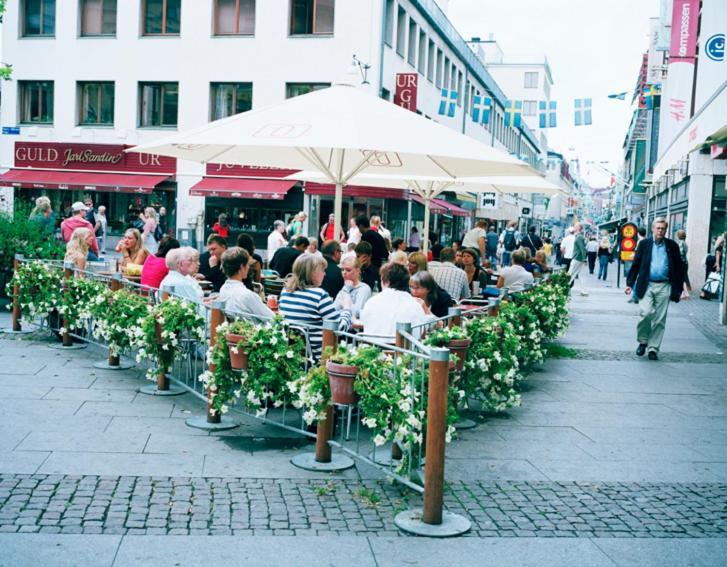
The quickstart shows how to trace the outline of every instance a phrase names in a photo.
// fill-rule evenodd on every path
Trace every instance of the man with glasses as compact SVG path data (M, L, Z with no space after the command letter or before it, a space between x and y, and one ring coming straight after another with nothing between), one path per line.
M191 247L180 247L182 248L173 249L168 252L166 258L166 264L170 271L160 283L160 290L167 286L172 286L174 295L195 302L201 302L204 296L204 292L194 276L198 272L200 264L199 256L199 252L195 249Z

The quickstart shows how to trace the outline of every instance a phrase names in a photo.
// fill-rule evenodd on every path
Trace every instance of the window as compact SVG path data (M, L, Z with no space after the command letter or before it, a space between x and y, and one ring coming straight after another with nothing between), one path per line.
M255 0L215 0L215 35L254 35L255 27Z
M19 120L21 123L40 124L52 124L54 115L53 110L53 105L54 85L53 81L18 81L19 95Z
M113 125L114 121L114 82L78 82L79 106L79 118L78 123L81 125Z
M450 89L450 74L451 68L450 63L448 57L444 56L444 75L442 88Z
M424 75L426 70L427 41L426 35L424 31L420 29L419 36L418 63L418 70L420 74Z
M140 95L139 124L140 127L168 127L177 125L178 118L178 83L140 83L139 88Z
M334 0L291 0L291 20L290 35L332 35L334 30Z
M437 49L436 72L436 86L438 89L442 87L442 78L443 62L442 64L443 58L443 53L441 49Z
M81 0L81 36L116 36L117 0Z
M538 72L525 72L524 77L524 84L525 88L538 88Z
M397 27L396 50L397 54L403 57L405 56L406 42L406 13L403 8L399 7L397 17Z
M458 71L457 74L456 93L457 91L457 105L462 106L464 92L463 77L463 73L460 71Z
M211 102L210 117L212 121L250 110L252 106L252 83L211 83Z
M434 79L434 73L436 54L435 45L433 41L429 40L428 52L427 67L427 78L431 83Z
M535 116L537 113L537 101L529 100L524 100L523 105L522 112L523 116Z
M286 98L291 98L309 93L318 90L329 87L331 83L286 83Z
M394 0L386 0L385 17L385 25L384 40L387 45L391 46L393 45L394 25L394 12L395 4Z
M143 0L143 35L179 35L180 31L181 7L181 0Z
M26 0L23 2L22 21L22 32L23 36L40 36L53 37L55 34L55 0Z
M408 63L414 67L416 66L417 46L417 25L414 19L410 17L409 22L408 47L408 55L407 59Z

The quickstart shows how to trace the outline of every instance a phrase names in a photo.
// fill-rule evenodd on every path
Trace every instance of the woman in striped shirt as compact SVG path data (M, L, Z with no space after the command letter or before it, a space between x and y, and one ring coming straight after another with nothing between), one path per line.
M280 296L279 307L280 312L289 323L307 327L309 336L311 352L315 360L320 359L322 344L322 322L326 320L337 322L341 331L345 331L349 329L351 322L351 298L344 298L341 311L337 309L328 293L320 287L324 277L327 263L324 258L308 254L303 254L295 260L292 269L292 274Z

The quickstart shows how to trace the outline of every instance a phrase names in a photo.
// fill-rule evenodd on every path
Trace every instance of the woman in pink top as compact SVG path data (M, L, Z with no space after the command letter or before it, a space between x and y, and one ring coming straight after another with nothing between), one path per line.
M160 242L158 246L158 252L154 255L149 255L143 266L141 276L141 285L145 288L151 288L158 289L161 282L168 273L169 270L166 264L166 256L169 251L180 247L179 241L173 237L165 236Z

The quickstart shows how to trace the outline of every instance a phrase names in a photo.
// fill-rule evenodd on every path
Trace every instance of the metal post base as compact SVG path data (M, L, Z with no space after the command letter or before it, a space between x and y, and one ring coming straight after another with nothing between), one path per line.
M233 429L239 427L239 422L227 416L221 416L221 419L219 423L209 423L207 420L207 416L196 416L185 419L185 422L187 426L203 430L214 431L219 431Z
M393 459L391 452L391 445L385 445L369 453L368 458L375 463L379 465L386 466L398 465L401 463L401 459Z
M129 363L125 363L120 361L119 365L115 366L109 365L108 361L104 360L93 364L94 368L106 370L126 370L134 367L134 364Z
M465 517L445 511L442 514L442 523L437 525L424 523L422 520L422 509L415 509L401 512L395 516L394 522L397 527L403 531L416 535L428 537L451 537L461 535L467 532L471 529L471 522Z
M158 390L156 384L140 387L138 392L146 395L163 396L173 396L185 394L187 391L183 388L170 383L168 390Z
M17 335L23 335L35 332L39 330L39 327L29 328L21 328L21 330L16 331L9 327L7 328L2 327L0 330L0 334Z
M462 430L471 429L477 426L477 422L467 418L463 418L465 419L461 419L454 424L455 430Z
M57 350L79 350L87 348L88 344L73 344L69 346L65 346L61 343L56 343L48 345L49 348Z
M354 461L347 456L338 454L332 454L330 463L322 463L315 460L315 453L309 452L297 454L290 462L295 466L302 469L310 471L329 472L333 472L345 470L354 466Z

